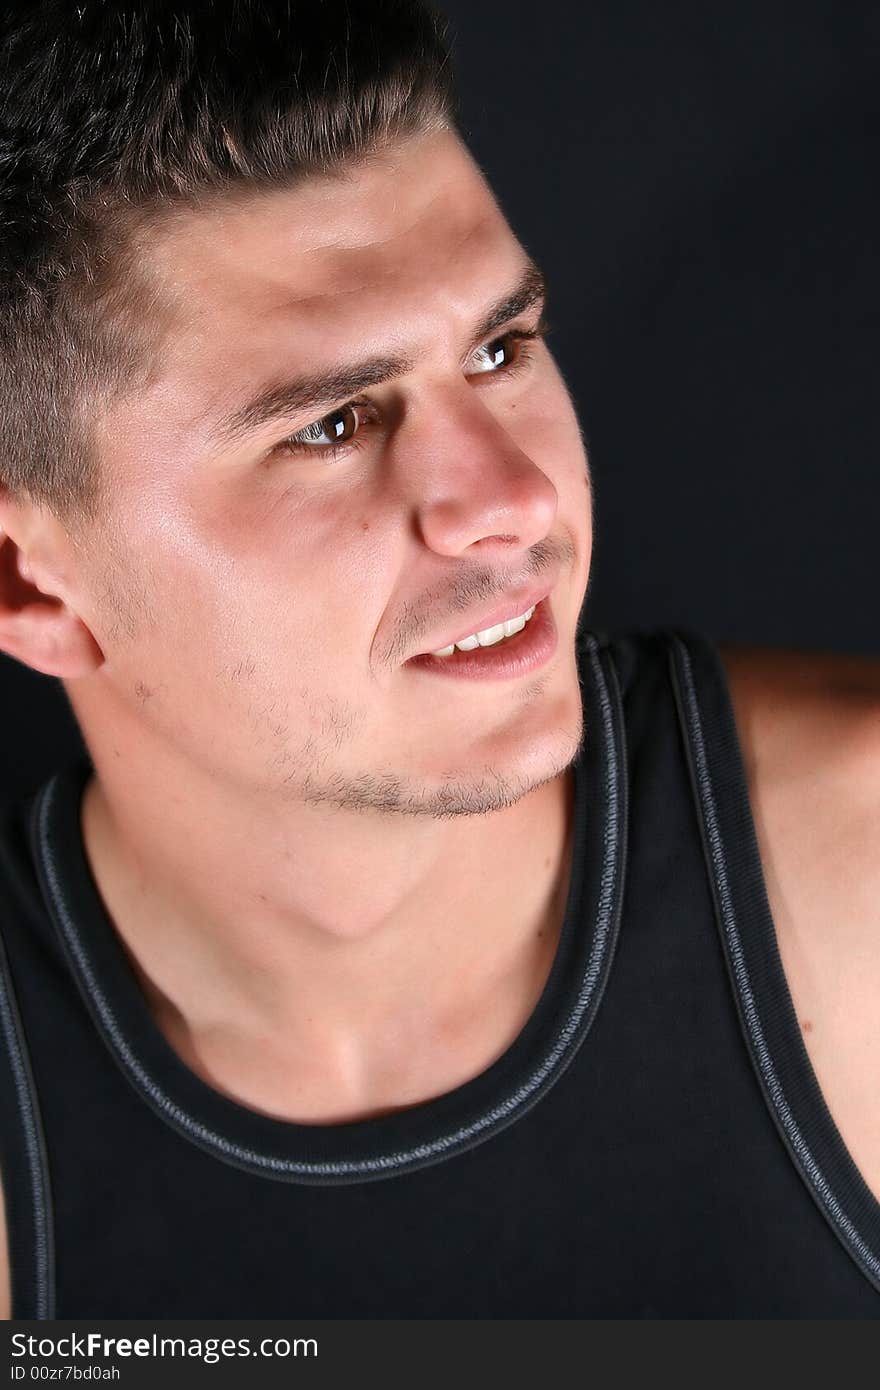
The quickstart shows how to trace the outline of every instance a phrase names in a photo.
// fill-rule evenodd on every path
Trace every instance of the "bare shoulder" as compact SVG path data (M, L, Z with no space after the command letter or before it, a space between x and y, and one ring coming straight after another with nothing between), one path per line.
M877 851L880 809L880 658L720 644L719 649L727 676L754 807L771 832L774 853L809 856L821 847L834 857L814 866L839 891L839 854L858 855L860 847L869 853L860 865L862 873L880 875Z
M732 646L720 645L742 750L756 832L780 954L806 1046L827 1104L863 1177L880 1200L880 908L880 658Z
M773 871L783 876L792 897L810 895L820 904L836 904L834 916L838 919L844 894L860 905L864 893L880 886L880 658L724 645L719 647L728 680L759 837Z
M850 759L852 775L862 776L867 786L880 758L880 657L744 646L722 643L718 646L727 675L738 722L749 752L762 759L781 755L783 740L796 739L786 763L797 762L809 750L836 758L842 768Z

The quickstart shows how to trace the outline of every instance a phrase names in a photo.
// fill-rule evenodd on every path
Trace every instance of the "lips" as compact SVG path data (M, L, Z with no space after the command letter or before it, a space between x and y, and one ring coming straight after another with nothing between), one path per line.
M453 654L442 657L426 654L415 657L407 664L408 670L420 679L438 678L474 687L479 684L497 687L498 683L516 681L542 669L552 660L558 648L558 635L549 597L537 604L532 618L519 633L502 642L468 651L455 650Z
M541 587L533 586L493 601L491 606L475 611L467 618L463 618L454 629L447 629L445 634L438 635L418 656L427 655L464 639L476 633L523 614L531 607L536 606L551 593L554 585L544 583Z

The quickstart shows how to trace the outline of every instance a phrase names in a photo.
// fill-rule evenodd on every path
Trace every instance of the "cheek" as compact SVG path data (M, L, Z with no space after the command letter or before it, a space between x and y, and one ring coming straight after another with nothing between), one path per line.
M369 608L370 594L380 595L383 579L387 582L389 561L398 520L389 513L388 500L380 496L365 466L356 458L338 463L338 480L318 487L288 489L235 545L249 571L289 596L291 591L304 594L315 613L339 622L341 609L356 618L355 595L362 613Z
M212 543L230 562L221 582L220 606L226 609L224 642L230 653L248 646L262 653L263 659L279 670L288 670L292 662L310 688L337 684L340 669L367 666L371 634L380 622L388 600L389 572L393 572L396 521L365 483L365 474L342 464L338 482L308 489L291 487L289 471L271 497L265 487L262 499L252 499L248 507L213 518ZM218 594L210 600L216 611Z
M571 510L591 506L591 492L588 460L582 432L572 400L558 371L553 363L541 385L517 403L511 404L506 426L520 448L542 469L555 485L560 497L560 512L570 519Z

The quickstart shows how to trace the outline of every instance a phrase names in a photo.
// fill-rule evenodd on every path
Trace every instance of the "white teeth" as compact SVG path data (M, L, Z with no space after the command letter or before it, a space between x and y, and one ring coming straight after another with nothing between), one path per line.
M505 635L505 627L504 622L485 629L478 631L476 635L479 641L480 647L486 647L494 644L503 639Z
M456 648L463 651L470 651L480 647L487 647L515 634L522 630L535 611L535 604L523 614L473 634L455 643L430 653L438 657L450 656Z

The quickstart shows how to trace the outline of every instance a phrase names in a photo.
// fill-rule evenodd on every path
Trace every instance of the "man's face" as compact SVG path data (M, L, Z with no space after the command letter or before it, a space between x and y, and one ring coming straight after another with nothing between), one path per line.
M111 711L123 709L149 747L151 738L238 796L295 799L436 816L497 810L561 771L576 753L583 727L573 639L591 564L591 507L586 456L571 402L545 342L516 338L539 325L541 303L534 302L479 336L489 311L523 285L529 263L466 148L449 132L405 142L358 170L180 218L151 241L148 255L180 307L149 386L97 422L102 465L113 482L89 577L87 622L106 659L93 676L66 686L96 758L118 739ZM525 590L552 586L548 601L559 637L555 654L536 671L503 680L457 680L420 670L409 659L486 624L468 621ZM229 433L229 422L253 397L301 378L337 377L356 364L399 358L388 379L354 391L345 383Z

